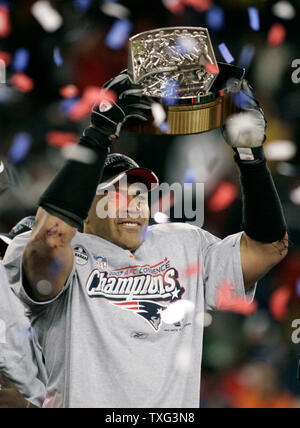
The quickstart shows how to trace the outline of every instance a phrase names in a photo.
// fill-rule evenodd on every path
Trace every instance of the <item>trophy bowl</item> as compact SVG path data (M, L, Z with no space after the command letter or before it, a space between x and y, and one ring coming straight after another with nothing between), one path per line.
M200 27L167 27L141 33L130 38L129 43L128 74L133 83L141 84L144 94L161 103L165 110L168 129L166 133L154 124L153 116L145 123L134 120L127 121L125 126L127 130L140 133L182 135L206 132L224 125L228 117L238 111L238 107L234 103L233 95L239 92L245 73L244 69L224 63L217 63L208 30Z

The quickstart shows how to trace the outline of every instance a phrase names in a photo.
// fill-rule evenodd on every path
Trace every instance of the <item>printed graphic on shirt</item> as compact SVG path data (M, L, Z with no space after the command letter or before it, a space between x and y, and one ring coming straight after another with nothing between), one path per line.
M87 252L83 246L77 246L75 247L74 248L74 254L76 263L80 265L84 265L87 264L88 260L88 257Z
M92 271L85 287L90 298L104 298L121 309L134 312L148 321L155 331L159 330L161 323L161 314L167 307L169 303L174 302L181 299L185 289L180 285L178 271L170 265L169 259L165 259L154 266L147 265L126 267L112 271L101 271L97 268Z

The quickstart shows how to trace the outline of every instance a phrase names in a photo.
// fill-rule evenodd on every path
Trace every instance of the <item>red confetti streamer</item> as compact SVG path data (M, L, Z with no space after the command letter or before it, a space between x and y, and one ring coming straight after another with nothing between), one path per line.
M234 293L234 288L229 284L225 284L220 286L216 297L216 306L217 310L221 311L225 311L232 312L244 315L250 315L256 312L258 306L256 301L251 301L250 299L239 296Z
M211 9L214 4L212 0L182 0L183 3L188 6L192 7L196 10L200 12L203 12L208 10Z
M12 55L8 52L2 51L0 51L0 60L4 61L6 66L7 66L11 63L12 59Z
M272 295L270 299L269 304L270 312L274 319L278 321L281 321L287 316L288 312L288 303L290 299L292 294L292 290L285 286L283 286L276 290Z
M26 93L32 91L32 90L34 87L34 81L28 76L23 73L19 72L17 73L16 73L12 76L11 83L18 89L22 92Z
M0 5L0 38L5 38L9 36L11 32L10 12L8 7L4 5Z
M70 120L75 121L79 121L83 119L89 115L91 111L91 106L81 100L80 99L77 103L76 102L72 108L71 108L68 116Z
M238 192L236 188L233 184L226 182L222 182L208 201L207 205L211 211L215 212L219 212L224 210L233 203L233 201L237 198Z
M184 4L183 4L182 0L163 0L163 3L166 8L171 12L175 14L180 14L184 12L185 8Z
M78 140L78 135L74 133L61 131L51 131L46 134L46 140L49 145L59 148L75 144Z
M78 88L74 85L69 85L62 87L60 90L60 95L65 98L72 98L77 96L79 92Z
M111 103L116 101L117 97L116 93L114 91L101 89L97 86L88 86L84 91L82 98L73 106L69 114L69 118L74 121L78 121L83 119L90 114L91 110L93 106L101 103L102 102L109 102Z
M281 45L284 41L286 37L286 31L285 27L281 24L279 23L275 23L271 28L268 34L267 41L268 39L268 44L273 47L277 47Z
M183 275L185 278L189 278L192 276L197 276L200 274L201 268L201 264L198 262L194 262L196 263L192 264L185 269L183 273Z
M207 62L205 67L207 72L212 74L214 75L218 75L220 71L218 66L215 64L208 62Z

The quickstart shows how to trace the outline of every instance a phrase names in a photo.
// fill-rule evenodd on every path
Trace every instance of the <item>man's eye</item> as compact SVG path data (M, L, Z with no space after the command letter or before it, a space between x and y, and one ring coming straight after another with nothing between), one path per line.
M147 198L146 197L142 195L138 195L137 198L138 200L142 202L146 202L147 200Z

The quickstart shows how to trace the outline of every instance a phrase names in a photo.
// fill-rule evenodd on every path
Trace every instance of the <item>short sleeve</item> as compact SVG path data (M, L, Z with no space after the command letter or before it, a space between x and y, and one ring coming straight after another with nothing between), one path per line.
M216 300L221 286L230 285L235 295L246 298L250 300L253 299L255 292L255 286L251 291L246 293L244 283L241 260L241 253L240 249L241 245L241 240L243 232L233 235L231 235L222 240L213 236L209 233L201 230L203 246L202 251L204 262L204 271L203 275L204 281L205 303L207 311L216 309Z

